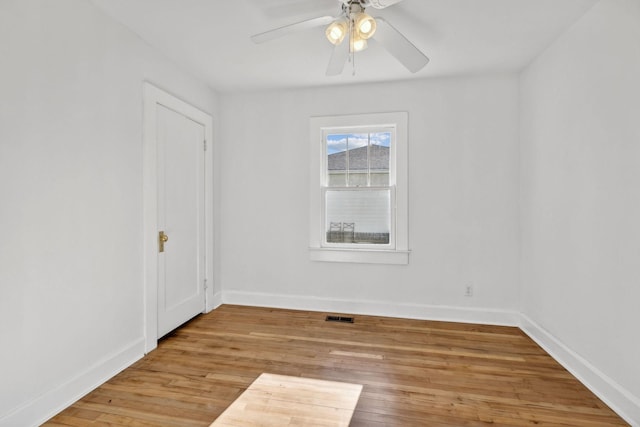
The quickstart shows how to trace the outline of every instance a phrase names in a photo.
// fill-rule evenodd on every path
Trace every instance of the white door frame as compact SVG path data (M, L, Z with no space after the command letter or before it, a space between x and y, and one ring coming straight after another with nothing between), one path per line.
M144 266L144 330L145 354L157 347L158 291L158 226L157 211L158 207L157 132L157 106L161 105L181 114L202 125L205 130L206 147L205 156L205 181L204 186L205 202L205 278L207 285L205 292L205 313L213 309L213 223L213 121L211 116L148 82L143 82L143 101L144 105L143 130L143 240Z

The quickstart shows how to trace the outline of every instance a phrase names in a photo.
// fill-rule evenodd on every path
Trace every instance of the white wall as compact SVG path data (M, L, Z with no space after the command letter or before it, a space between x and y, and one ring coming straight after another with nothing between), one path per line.
M382 84L226 95L221 97L222 185L222 266L223 298L225 302L418 317L513 323L512 310L517 307L518 255L518 76L504 76L444 79ZM308 253L309 217L309 118L313 116L380 112L409 111L410 265L403 266L310 262ZM475 285L475 296L466 298L463 291L468 283Z
M1 0L0 5L0 333L0 425L33 425L56 412L95 384L142 355L143 314L142 203L142 80L149 80L209 112L215 114L216 96L206 87L161 58L142 41L83 0Z
M538 327L540 336L548 335L550 347L568 360L573 360L573 367L583 380L603 392L605 398L630 420L640 424L640 309L640 277L638 268L640 261L640 75L640 2L636 0L602 0L525 70L521 81L522 203L522 312Z

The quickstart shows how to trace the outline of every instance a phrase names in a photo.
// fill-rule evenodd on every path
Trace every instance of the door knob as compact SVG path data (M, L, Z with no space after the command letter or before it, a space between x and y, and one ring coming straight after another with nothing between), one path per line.
M158 242L159 248L159 252L164 252L164 243L168 241L168 237L165 233L164 231L159 231Z

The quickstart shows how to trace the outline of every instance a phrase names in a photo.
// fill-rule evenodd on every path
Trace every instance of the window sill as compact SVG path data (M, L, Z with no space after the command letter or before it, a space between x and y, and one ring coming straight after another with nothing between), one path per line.
M322 248L310 247L309 249L310 261L333 262L360 263L383 264L408 265L409 261L409 255L410 251L396 250L380 250L358 249Z

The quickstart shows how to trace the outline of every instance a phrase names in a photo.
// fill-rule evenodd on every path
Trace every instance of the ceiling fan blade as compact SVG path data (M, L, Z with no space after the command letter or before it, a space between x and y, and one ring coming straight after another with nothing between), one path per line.
M278 38L293 32L304 30L329 24L335 20L335 18L331 16L323 16L287 25L261 33L253 35L250 37L253 42L258 44Z
M380 17L376 17L377 27L376 32L373 38L378 42L392 55L406 67L410 72L415 73L420 70L428 64L429 58L425 55L403 35L385 19Z
M349 42L345 39L341 44L335 45L327 68L326 73L327 76L332 76L339 75L342 73L349 56Z
M383 9L393 5L402 1L404 0L368 0L367 2L367 6L370 6L377 9Z

